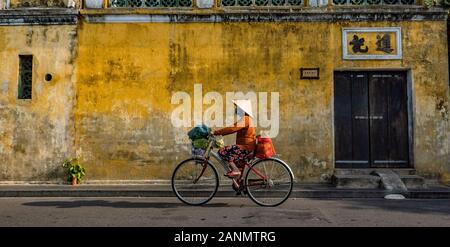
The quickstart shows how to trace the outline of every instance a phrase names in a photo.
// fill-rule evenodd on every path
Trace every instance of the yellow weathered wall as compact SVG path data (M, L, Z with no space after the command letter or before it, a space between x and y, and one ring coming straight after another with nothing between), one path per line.
M445 170L450 170L449 98L446 21L417 21L413 22L349 22L331 23L327 22L201 23L160 23L98 24L82 23L79 30L79 47L77 60L76 85L77 98L74 111L75 147L87 167L89 179L168 179L175 164L189 156L188 144L176 144L175 139L186 134L186 129L175 129L171 126L170 113L175 106L170 104L171 95L177 91L185 91L193 95L193 83L203 83L203 92L216 91L223 94L228 91L280 91L280 134L274 141L278 151L292 167L296 176L303 180L317 180L323 174L330 174L333 168L333 70L338 69L363 69L386 68L411 69L413 82L414 114L414 158L415 166L421 174L434 175ZM403 60L377 61L343 61L341 51L341 27L401 26L403 37ZM299 80L299 67L320 67L321 80Z
M280 92L280 134L274 141L278 152L290 163L298 179L317 181L322 174L330 174L333 168L333 71L337 69L407 69L411 71L413 89L414 123L414 165L420 174L433 176L450 171L449 85L448 77L446 21L417 21L413 22L349 22L331 23L327 22L191 23L92 24L83 22L76 26L0 26L0 64L2 68L0 75L0 180L45 180L62 179L61 161L68 156L79 155L86 166L88 173L87 179L168 179L175 164L189 156L189 144L177 144L176 140L186 135L186 129L173 129L169 116L175 106L170 104L172 93L183 90L193 95L193 83L203 83L203 92L253 91ZM403 60L343 61L341 51L341 27L401 26L403 36ZM33 97L31 101L17 99L18 54L34 54ZM299 80L299 67L320 67L321 80ZM46 73L54 75L51 83L43 80Z
M74 102L74 64L76 52L76 25L66 26L61 25L57 26L0 26L0 65L2 69L0 75L0 180L53 180L62 178L61 161L67 156L73 153L73 132L72 109ZM33 85L32 100L17 100L19 54L33 54ZM49 82L45 81L44 77L46 73L52 74L53 80Z

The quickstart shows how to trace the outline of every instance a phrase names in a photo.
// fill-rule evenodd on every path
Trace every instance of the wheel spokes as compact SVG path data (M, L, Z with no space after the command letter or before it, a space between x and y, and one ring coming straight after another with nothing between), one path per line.
M292 189L292 176L289 169L278 161L267 159L269 160L263 160L255 164L249 171L246 180L247 189L251 198L258 204L266 206L273 206L282 203L289 195Z
M190 160L180 164L175 171L172 180L174 191L179 199L188 204L195 205L200 205L210 200L214 195L217 189L218 183L218 175L210 164L195 160Z

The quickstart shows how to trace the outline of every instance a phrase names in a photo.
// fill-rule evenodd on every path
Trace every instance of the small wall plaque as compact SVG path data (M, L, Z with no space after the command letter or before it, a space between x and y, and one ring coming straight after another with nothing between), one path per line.
M300 68L300 79L319 79L320 77L319 72L319 68Z

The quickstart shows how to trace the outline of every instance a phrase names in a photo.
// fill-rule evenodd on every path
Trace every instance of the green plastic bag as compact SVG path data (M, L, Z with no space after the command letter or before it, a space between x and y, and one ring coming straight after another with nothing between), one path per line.
M204 138L200 138L202 139L197 139L193 141L193 144L194 148L206 149L208 144L208 140Z

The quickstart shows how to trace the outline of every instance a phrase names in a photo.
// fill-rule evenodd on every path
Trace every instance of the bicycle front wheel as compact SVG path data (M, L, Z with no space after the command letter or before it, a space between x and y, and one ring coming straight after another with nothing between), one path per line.
M288 166L279 160L269 158L271 159L263 159L256 162L247 172L245 180L245 184L249 197L256 203L261 206L278 206L287 200L291 193L293 186L293 175Z
M189 205L201 205L206 203L213 198L218 189L219 181L218 174L214 166L207 160L199 158L191 158L180 163L175 169L172 176L172 188L176 196L183 202Z

